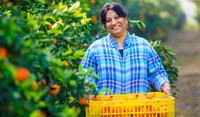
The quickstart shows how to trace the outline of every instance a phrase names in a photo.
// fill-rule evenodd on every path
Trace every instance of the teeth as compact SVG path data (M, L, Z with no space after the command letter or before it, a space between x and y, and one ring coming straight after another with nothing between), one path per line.
M116 27L112 27L112 29L118 28L120 26L114 26Z

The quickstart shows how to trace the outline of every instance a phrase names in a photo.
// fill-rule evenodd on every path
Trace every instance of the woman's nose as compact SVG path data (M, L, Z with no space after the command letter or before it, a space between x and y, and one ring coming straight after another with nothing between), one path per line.
M113 24L111 25L115 25L116 24L116 20L114 18L111 23Z

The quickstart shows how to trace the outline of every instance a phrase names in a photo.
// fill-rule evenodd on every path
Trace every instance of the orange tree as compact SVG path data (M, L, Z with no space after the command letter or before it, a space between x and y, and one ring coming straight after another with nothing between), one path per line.
M145 28L141 30L136 27L133 29L136 34L151 40L161 40L165 39L167 35L175 29L176 25L180 22L179 19L179 18L182 14L182 12L180 8L178 0L169 1L157 0L139 0L141 1L134 0L132 4L129 3L131 2L127 2L126 4L130 4L128 7L129 11L131 11L130 14L130 17L136 19L143 21L146 25L146 28ZM133 11L134 9L134 12L131 12Z
M80 2L76 2L72 0L61 1L57 0L51 0L47 1L43 0L26 0L14 1L4 0L0 2L0 51L0 90L1 94L0 99L0 116L4 117L8 116L33 117L55 116L74 117L78 116L80 109L84 103L79 101L90 94L95 92L95 85L91 83L84 83L84 76L87 75L97 76L94 74L90 73L90 69L86 72L83 71L81 67L78 67L80 61L84 53L82 49L82 43L87 43L90 33L89 31L91 27L85 12L87 10L79 6L81 6Z

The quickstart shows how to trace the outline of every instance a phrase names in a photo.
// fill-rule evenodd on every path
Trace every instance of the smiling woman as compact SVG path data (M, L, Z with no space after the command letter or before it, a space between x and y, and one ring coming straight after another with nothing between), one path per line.
M136 36L131 35L128 31L128 14L125 10L120 4L116 3L106 3L103 7L100 14L100 19L105 28L109 32L108 36L107 36L92 43L86 52L84 56L84 60L81 62L82 66L86 69L90 67L94 67L93 72L97 74L99 77L98 79L88 76L86 78L86 82L94 82L96 85L99 92L103 91L105 89L110 89L110 92L105 92L105 95L114 94L142 93L150 91L150 83L159 91L163 91L169 95L171 95L171 90L170 85L167 74L163 67L162 62L154 49L148 42L146 39Z

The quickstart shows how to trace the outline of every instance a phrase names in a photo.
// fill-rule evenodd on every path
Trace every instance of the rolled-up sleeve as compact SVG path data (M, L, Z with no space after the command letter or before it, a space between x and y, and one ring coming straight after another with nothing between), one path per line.
M169 82L168 77L168 75L165 70L162 64L162 62L157 53L154 49L154 48L150 46L148 53L148 78L149 82L153 85L156 90L161 91L161 87L164 82Z
M93 48L92 44L87 50L84 56L82 62L81 60L81 65L82 65L85 72L86 72L88 68L92 67L93 69L91 72L96 74L96 65L95 54L92 48ZM86 76L85 79L86 82L95 82L93 83L97 84L97 78L90 76Z

